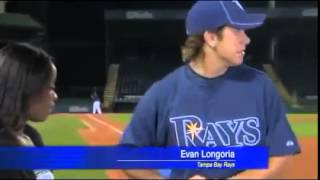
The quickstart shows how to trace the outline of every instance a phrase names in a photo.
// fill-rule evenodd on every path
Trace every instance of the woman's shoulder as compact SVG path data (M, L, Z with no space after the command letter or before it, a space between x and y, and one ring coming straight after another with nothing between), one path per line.
M17 141L14 137L14 135L8 131L0 128L1 132L0 130L0 146L18 146L18 142Z
M44 146L44 144L42 138L40 134L35 128L28 124L25 127L24 132L32 141L35 144L33 145L40 146Z
M0 170L0 179L34 179L36 178L34 173L32 172L34 171L26 170Z

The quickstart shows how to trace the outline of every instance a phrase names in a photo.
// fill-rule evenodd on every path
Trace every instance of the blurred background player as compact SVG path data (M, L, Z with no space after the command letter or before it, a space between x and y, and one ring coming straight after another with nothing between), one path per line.
M94 87L91 94L91 98L93 102L92 109L92 113L95 114L102 114L101 105L101 101L97 91L97 89L98 88Z

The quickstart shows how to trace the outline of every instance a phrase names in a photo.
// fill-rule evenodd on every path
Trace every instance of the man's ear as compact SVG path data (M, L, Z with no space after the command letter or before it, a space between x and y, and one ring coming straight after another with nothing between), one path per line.
M207 45L213 48L215 47L218 41L218 38L216 33L215 32L205 31L203 35L204 40Z

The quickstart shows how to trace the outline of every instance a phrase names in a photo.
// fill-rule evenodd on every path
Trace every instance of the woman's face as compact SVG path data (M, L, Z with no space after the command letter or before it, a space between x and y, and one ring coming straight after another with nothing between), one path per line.
M50 81L49 86L45 88L37 95L31 98L29 102L30 102L30 107L28 116L28 120L30 120L34 122L38 122L45 121L46 119L53 110L55 105L55 103L58 97L55 91L55 83L57 75L57 71L55 66L52 63L53 74L52 78Z

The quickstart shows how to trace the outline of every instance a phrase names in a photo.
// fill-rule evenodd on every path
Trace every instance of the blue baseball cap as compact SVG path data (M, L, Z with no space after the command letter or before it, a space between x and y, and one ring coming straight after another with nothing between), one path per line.
M197 1L192 7L189 11L186 18L186 31L187 35L193 35L202 33L208 30L215 30L219 27L226 25L239 29L243 29L243 30L255 28L263 24L266 17L266 14L251 13L247 13L241 4L236 0L228 1Z

